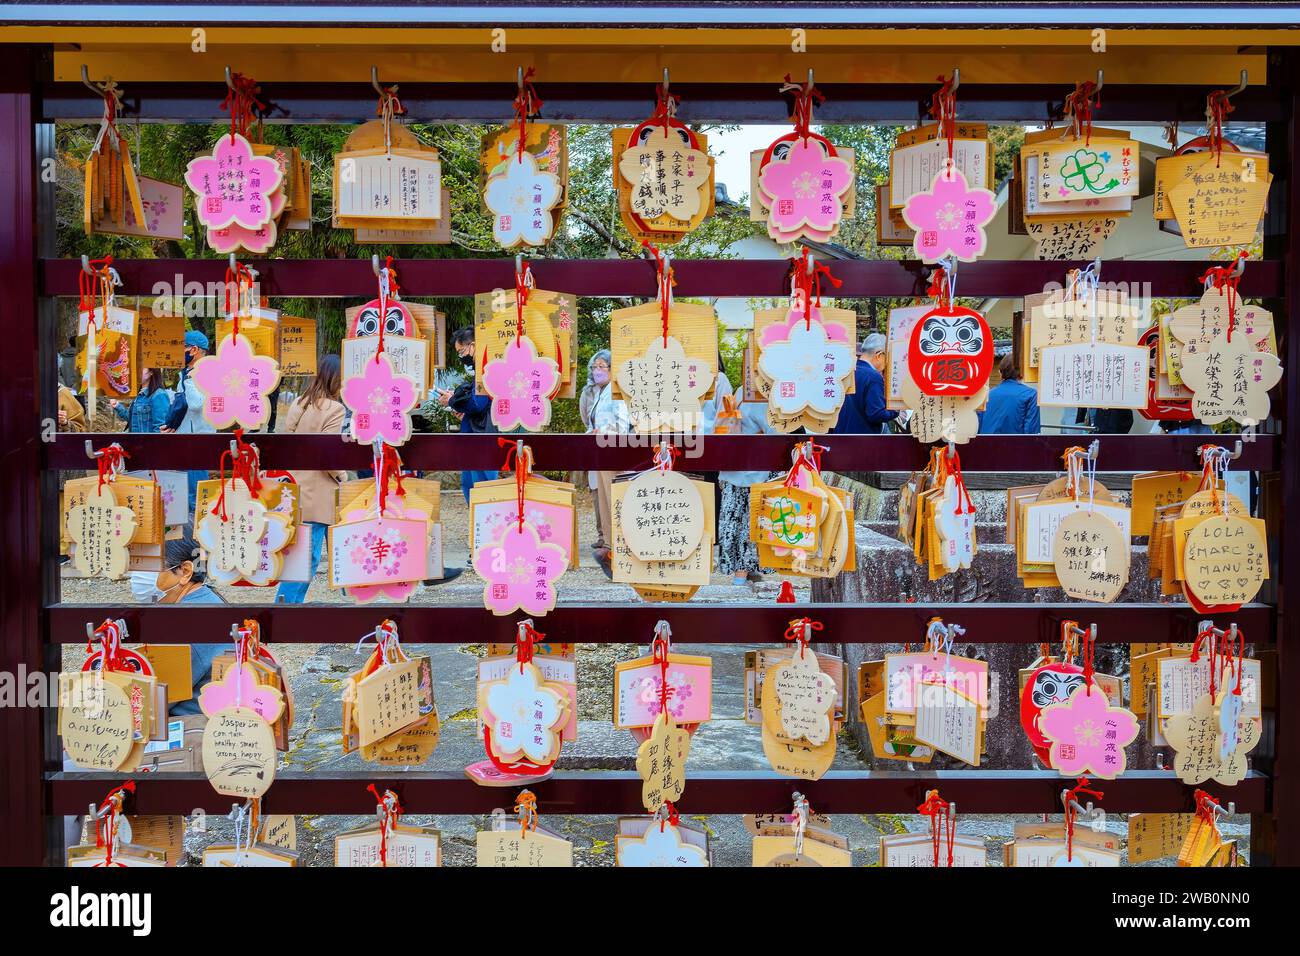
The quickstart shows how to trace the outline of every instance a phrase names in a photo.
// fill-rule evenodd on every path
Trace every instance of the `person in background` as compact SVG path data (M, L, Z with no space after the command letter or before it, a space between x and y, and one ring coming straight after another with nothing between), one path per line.
M466 372L467 380L452 390L438 390L437 395L439 403L450 408L460 419L460 433L490 433L495 431L490 417L491 399L487 396L475 395L474 331L470 328L461 328L453 333L452 344ZM471 471L462 471L461 485L465 500L469 501L470 488L477 482L494 479L500 475L498 471Z
M594 353L589 360L587 381L579 395L579 414L586 433L590 434L593 430L593 415L596 403L604 388L610 381L610 372L611 352L607 349L600 349ZM592 546L593 553L608 552L607 533L603 525L601 511L597 501L596 512L596 539ZM598 472L590 471L587 474L587 485L595 500L598 487Z
M757 549L750 537L750 489L753 484L774 479L782 473L763 471L720 472L718 485L721 497L716 522L718 556L717 571L733 575L733 584L740 586L762 579ZM736 403L734 394L720 400L722 405L711 430L714 434L754 434L773 433L766 416L766 404L758 402Z
M166 424L158 430L164 433L190 434L201 433L212 433L217 430L203 415L204 395L192 378L193 365L208 352L209 342L205 334L196 328L186 332L184 338L185 366L181 373ZM188 507L191 515L195 509L198 482L207 479L211 472L204 470L190 470L188 474Z
M1080 408L1076 415L1075 424L1087 424L1093 426L1093 434L1126 434L1130 432L1134 423L1133 411L1129 409L1090 409Z
M593 401L590 432L600 435L612 435L627 434L632 431L630 415L626 402L614 399L612 395L612 382L607 382ZM605 529L608 536L605 548L593 549L596 562L606 576L612 579L612 550L613 536L611 487L617 472L596 472L597 482L596 494L600 526ZM607 439L607 444L615 444L619 439Z
M1159 429L1167 434L1213 434L1213 429L1198 420L1193 419L1175 420L1159 420L1158 425Z
M160 595L157 604L223 604L227 603L206 583L206 575L196 562L202 552L192 536L192 527L187 525L182 528L180 537L168 540L164 548L164 569L156 575L156 588ZM199 689L210 680L212 663L226 646L221 644L191 644L191 664L194 693L192 700L178 703L169 711L175 716L201 713L198 703Z
M291 471L297 486L303 527L298 533L311 532L311 556L309 582L282 582L277 588L276 603L298 604L303 602L320 563L329 525L334 523L337 490L347 473L340 471ZM337 434L342 428L345 409L340 400L341 384L341 361L337 355L329 354L320 358L316 375L307 389L289 408L281 428L283 434Z
M699 430L700 435L715 433L715 428L719 415L726 409L733 409L738 398L725 370L724 357L719 350L717 357L717 371L713 395L702 402ZM718 472L697 472L701 478L711 483L713 487L715 516L720 513L722 505L722 488Z
M86 432L87 426L84 409L77 397L71 389L61 383L58 387L57 418L57 426L59 431L76 432Z
M58 380L60 384L67 387L75 393L79 390L82 377L77 369L77 359L78 355L77 340L75 336L69 336L67 348L58 353Z
M1002 381L989 391L985 410L977 413L980 421L979 434L1037 434L1042 430L1036 389L1024 384L1012 353L1008 353L1000 360L999 369Z
M846 397L832 434L879 434L884 424L897 418L898 412L887 407L883 376L886 360L886 336L882 333L874 332L865 337L860 346L855 371L855 392Z
M140 388L136 397L128 404L115 399L109 401L109 406L116 414L118 418L128 423L127 431L134 433L157 433L165 426L171 407L171 400L163 386L161 369L144 367L141 371Z

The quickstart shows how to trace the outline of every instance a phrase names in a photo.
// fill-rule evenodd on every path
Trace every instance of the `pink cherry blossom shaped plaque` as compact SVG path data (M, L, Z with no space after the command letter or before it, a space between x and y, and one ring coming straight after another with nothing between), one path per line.
M230 668L220 681L209 682L200 690L199 705L204 714L211 717L224 710L237 707L251 709L269 723L273 723L280 717L284 704L283 694L276 688L258 683L256 673L251 665L245 663L237 667Z
M250 253L259 254L269 251L276 243L278 236L278 228L275 220L282 213L287 201L283 190L277 190L271 197L271 219L256 230L251 230L234 223L219 229L209 229L207 233L208 242L213 250L224 254L242 249Z
M204 396L203 415L216 429L223 429L235 424L251 431L260 428L270 419L271 403L267 396L275 389L280 377L278 363L272 358L256 355L249 339L239 333L222 338L214 355L205 356L196 363L192 373L196 384Z
M800 137L791 142L784 159L771 159L759 175L759 186L770 209L769 228L783 234L795 234L805 227L818 232L830 232L840 221L843 211L842 197L853 184L854 172L848 161L841 157L828 155L826 148L820 140L812 137Z
M1136 739L1140 728L1137 718L1128 710L1111 706L1105 694L1096 686L1083 683L1073 691L1068 700L1054 704L1044 709L1039 716L1039 728L1049 743L1049 764L1063 775L1073 777L1087 775L1105 779L1115 779L1126 767L1125 747Z
M506 615L518 610L537 616L545 615L556 603L555 582L566 569L565 550L556 544L542 542L533 528L525 522L522 529L516 524L506 527L496 541L476 550L473 569L485 580L483 592L485 607L497 615Z
M491 412L492 422L502 431L508 431L520 426L530 431L540 431L549 422L551 415L551 397L560 381L559 369L554 359L539 357L533 342L524 335L505 348L503 357L489 361L483 372L484 388L492 399Z
M348 379L342 389L342 400L353 413L351 428L353 437L358 443L367 444L379 439L390 445L397 446L403 444L411 434L410 412L417 400L415 385L411 378L396 374L388 357L382 351L371 361L366 362L362 374Z
M992 220L996 212L996 199L991 191L981 188L970 188L963 174L950 164L934 178L929 191L917 193L908 199L903 210L904 221L916 232L913 242L914 250L923 261L932 263L951 255L964 262L975 261L986 249L987 235L984 227Z
M272 194L280 185L283 177L279 165L274 158L255 156L249 141L239 134L223 134L218 140L211 155L199 156L189 162L185 175L186 184L196 193L196 209L200 222L210 229L219 229L235 223L249 230L257 230L272 219Z

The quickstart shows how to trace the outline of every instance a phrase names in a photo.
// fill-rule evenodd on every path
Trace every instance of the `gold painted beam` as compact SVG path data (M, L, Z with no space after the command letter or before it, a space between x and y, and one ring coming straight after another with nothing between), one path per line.
M964 83L1058 83L1069 86L1104 69L1108 84L1236 84L1241 69L1248 69L1252 85L1267 82L1266 59L1262 53L1246 54L1220 48L1110 48L1110 53L1006 46L905 49L877 47L792 54L787 48L755 49L724 48L706 53L650 47L621 50L559 46L528 49L518 45L505 55L461 49L417 48L410 45L373 47L357 44L354 32L350 44L325 50L283 45L273 50L258 46L209 44L204 54L168 47L114 49L87 44L80 50L55 52L55 79L75 82L84 63L93 79L111 76L120 82L221 80L225 65L264 82L311 80L338 83L368 79L370 65L376 64L385 83L422 81L513 82L517 66L534 66L539 82L651 82L669 68L673 82L745 82L778 84L787 72L801 78L811 65L819 83L928 83L960 66Z

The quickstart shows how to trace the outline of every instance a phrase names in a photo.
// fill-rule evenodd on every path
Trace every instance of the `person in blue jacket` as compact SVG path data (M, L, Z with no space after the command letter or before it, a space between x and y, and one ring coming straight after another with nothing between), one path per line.
M438 392L438 401L452 410L460 419L460 433L480 433L495 432L490 415L491 401L490 397L475 395L475 377L474 332L469 328L461 328L453 333L452 344L465 369L467 380L454 390L442 390ZM476 482L494 479L500 475L498 471L462 471L461 487L468 503L470 489Z
M109 405L118 417L128 423L128 431L134 433L157 433L166 424L171 408L171 398L163 387L161 370L154 368L144 368L141 372L140 388L136 397L127 405L115 399L109 401Z
M855 392L846 397L832 434L876 434L881 432L884 424L897 418L898 412L887 407L883 371L886 361L886 335L876 332L868 335L861 343L855 370Z
M998 366L1003 381L989 391L986 409L979 413L980 423L979 434L1037 434L1042 430L1036 389L1024 384L1012 354L1008 352Z

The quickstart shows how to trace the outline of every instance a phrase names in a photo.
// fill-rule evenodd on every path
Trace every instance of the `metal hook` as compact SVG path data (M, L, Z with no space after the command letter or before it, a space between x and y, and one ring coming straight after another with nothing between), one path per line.
M1097 69L1095 87L1093 93L1095 95L1100 93L1104 86L1104 71L1101 69Z
M104 91L94 83L90 82L90 70L86 70L86 64L82 64L82 81L93 94L100 96L104 96Z
M1246 256L1243 254L1238 256L1238 257L1232 271L1231 276L1235 278L1239 278L1244 274L1244 270L1246 263Z
M814 85L814 71L812 67L808 68L807 81L807 87L810 92Z
M372 269L376 277L380 277L380 267L378 254L372 254Z
M662 85L663 93L665 97L668 95L670 87L670 75L668 67L663 67L663 80Z
M1090 800L1082 807L1075 798L1071 797L1069 789L1062 789L1060 798L1063 807L1067 812L1072 807L1077 815L1087 822L1091 819L1094 813L1094 803Z
M238 270L235 252L229 253L229 270L237 273Z
M235 89L232 78L232 73L230 68L227 64L225 67L225 82L228 88L233 92Z
M960 85L960 71L959 67L954 67L951 83L950 92L955 93Z
M103 451L94 451L92 443L88 438L85 442L85 450L87 457L93 460L103 455Z
M382 98L386 95L385 91L379 82L377 68L378 67L372 64L371 73L371 82L372 86L378 95Z
M523 90L524 74L523 67L519 66L517 69L517 88L521 94Z
M1248 69L1241 69L1240 74L1240 81L1238 85L1231 90L1225 93L1225 100L1229 100L1233 97L1244 91L1247 87L1248 83Z
M82 271L87 274L94 276L94 271L90 268L88 255L82 254L81 259Z

